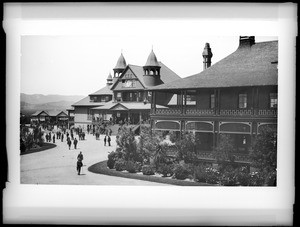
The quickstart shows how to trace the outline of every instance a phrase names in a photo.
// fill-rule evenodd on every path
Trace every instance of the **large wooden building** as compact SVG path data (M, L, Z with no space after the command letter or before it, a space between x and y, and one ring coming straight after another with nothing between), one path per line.
M205 151L211 151L215 149L219 142L220 134L229 134L234 141L236 152L247 153L252 143L254 136L258 134L263 127L268 126L277 128L277 114L278 52L278 42L274 41L255 43L255 36L241 36L239 42L239 46L236 51L215 64L211 66L212 51L208 43L205 46L203 53L203 59L204 69L201 73L153 87L147 90L152 92L151 112L150 116L153 130L175 131L179 132L192 131L197 135L201 142L201 149ZM166 100L160 97L173 96L170 102L166 104Z
M107 79L107 85L103 88L89 95L83 99L72 105L74 108L74 121L75 127L87 128L87 125L93 125L102 120L112 121L114 123L122 123L127 122L130 124L138 124L150 120L151 98L151 93L146 90L152 87L179 79L180 77L160 61L158 61L155 54L152 50L148 57L145 66L140 66L129 64L128 65L122 53L119 58L116 65L113 70L114 71L113 78L110 74ZM167 95L164 98L168 104L172 96Z

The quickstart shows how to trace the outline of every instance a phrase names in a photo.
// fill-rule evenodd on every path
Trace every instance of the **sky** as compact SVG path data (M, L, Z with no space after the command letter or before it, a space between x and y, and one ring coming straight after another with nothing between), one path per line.
M158 36L111 36L23 36L21 40L21 92L28 94L49 94L72 95L87 95L105 86L107 77L110 72L113 76L113 70L121 53L125 58L127 64L143 66L146 62L147 58L150 53L152 48L158 60L162 62L181 77L185 77L203 71L203 62L202 53L205 43L210 43L213 55L212 64L217 62L237 49L239 40L238 36L227 37L223 36L208 37L187 35L183 37ZM277 37L256 37L256 41L275 40Z
M143 66L152 49L156 55L157 59L162 62L182 78L201 72L203 68L203 62L202 53L205 43L209 43L213 54L212 65L237 50L240 35L256 35L256 42L272 40L277 40L277 22L263 20L247 21L239 20L233 21L198 19L155 19L115 19L81 20L38 20L34 19L22 21L23 29L21 33L21 60L20 93L37 94L81 95L85 96L96 91L105 86L107 77L110 72L113 76L113 70L121 53L124 55L127 64Z

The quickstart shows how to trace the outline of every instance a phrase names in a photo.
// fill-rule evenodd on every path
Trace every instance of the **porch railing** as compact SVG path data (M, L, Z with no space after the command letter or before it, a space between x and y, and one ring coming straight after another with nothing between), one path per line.
M197 116L251 116L272 117L277 117L277 109L272 110L268 109L261 109L257 110L247 109L221 109L219 112L213 109L207 109L187 108L185 109L177 107L173 107L169 108L157 108L156 110L152 109L151 114L156 115L176 115Z

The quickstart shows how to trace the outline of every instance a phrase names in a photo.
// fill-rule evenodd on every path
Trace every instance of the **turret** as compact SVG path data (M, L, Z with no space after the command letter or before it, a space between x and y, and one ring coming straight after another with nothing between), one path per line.
M113 79L111 74L110 72L107 78L107 82L106 85L109 86L111 86L113 83Z
M126 67L126 65L127 65L124 57L122 53L121 52L121 56L120 56L114 69L113 68L114 74L114 78L118 78L122 72L123 72Z
M155 86L161 84L160 74L160 70L161 66L160 66L154 53L153 50L152 50L148 57L146 64L143 66L144 72L144 80L147 86Z

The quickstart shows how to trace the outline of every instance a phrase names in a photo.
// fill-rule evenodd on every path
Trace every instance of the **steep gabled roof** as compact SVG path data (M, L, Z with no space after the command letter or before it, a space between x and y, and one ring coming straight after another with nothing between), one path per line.
M34 117L35 116L37 116L44 112L45 114L49 115L46 111L41 110L37 111L34 113L30 115Z
M174 72L161 62L159 62L160 67L161 65L160 72L161 77L160 78L163 83L167 83L181 78ZM127 70L128 68L131 69L134 74L138 79L141 83L143 87L147 88L148 87L145 82L144 79L144 71L142 66L140 66L128 64L127 66L120 77L121 78ZM118 81L116 81L111 87L112 91L113 90Z
M154 87L148 90L163 90L186 89L205 88L228 87L256 86L273 85L278 85L278 71L277 67L278 59L278 41L270 41L268 42L263 42L254 44L251 46L240 46L236 51L200 73L191 76Z

